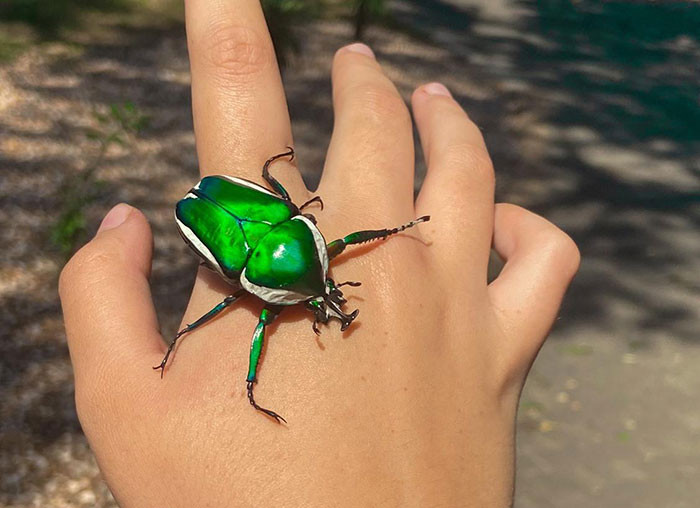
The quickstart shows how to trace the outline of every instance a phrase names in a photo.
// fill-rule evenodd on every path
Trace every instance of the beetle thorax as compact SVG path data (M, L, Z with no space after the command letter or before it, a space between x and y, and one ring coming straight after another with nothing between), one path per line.
M325 282L328 268L328 257L325 240L314 224L301 214L278 225L262 238L251 254L240 276L240 282L243 288L267 302L278 305L290 305L308 301L327 291Z

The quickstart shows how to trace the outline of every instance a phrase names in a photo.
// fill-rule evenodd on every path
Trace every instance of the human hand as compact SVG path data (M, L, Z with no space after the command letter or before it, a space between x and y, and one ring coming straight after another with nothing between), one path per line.
M122 204L108 214L95 238L76 254L61 274L60 289L75 377L78 415L106 480L121 506L433 506L508 506L512 495L515 411L526 374L555 317L564 292L578 265L578 252L571 239L547 221L516 206L493 203L494 172L480 132L445 89L436 83L417 88L411 100L429 171L415 205L413 201L413 144L410 114L396 90L364 45L339 49L333 64L334 131L318 193L327 207L317 215L319 227L329 241L353 231L395 226L427 213L433 220L381 243L348 248L331 267L335 280L361 280L364 286L345 292L351 304L362 313L344 334L334 321L322 329L321 348L311 330L312 315L302 307L288 308L270 328L256 393L259 402L287 417L289 426L281 426L248 406L245 391L248 348L262 303L250 296L183 339L162 378L149 367L159 364L165 349L158 327L147 280L151 262L151 232L141 212ZM202 174L230 174L260 182L260 163L292 143L288 113L274 54L258 2L186 1L196 139ZM200 270L183 322L192 322L231 293L231 288L210 271ZM293 165L278 161L272 170L298 204L311 197ZM507 261L499 277L487 286L486 271L491 245Z

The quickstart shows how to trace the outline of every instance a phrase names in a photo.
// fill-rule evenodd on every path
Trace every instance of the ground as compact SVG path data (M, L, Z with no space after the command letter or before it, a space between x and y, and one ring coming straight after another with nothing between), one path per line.
M551 335L536 362L524 392L519 416L516 507L692 507L700 497L699 315L700 311L700 178L700 52L698 3L481 1L404 1L392 2L392 28L371 27L366 38L406 98L415 86L430 79L445 82L484 132L498 173L498 198L535 209L570 233L582 249L583 263ZM175 22L156 26L138 17L101 16L92 29L74 31L67 41L29 45L0 65L0 320L0 507L115 506L99 475L74 413L72 378L56 291L56 277L62 261L45 240L59 204L55 191L66 175L82 170L96 155L98 144L85 134L110 104L131 101L151 118L148 126L131 146L112 146L97 173L104 190L87 211L91 232L110 205L124 200L142 209L152 222L155 236L154 294L165 336L175 332L193 280L195 262L177 235L172 219L172 205L198 177L189 99L189 76L183 27ZM311 187L317 182L331 128L329 66L334 49L351 40L352 30L347 22L325 20L303 27L302 54L292 59L284 75L301 170ZM418 153L418 182L425 170Z

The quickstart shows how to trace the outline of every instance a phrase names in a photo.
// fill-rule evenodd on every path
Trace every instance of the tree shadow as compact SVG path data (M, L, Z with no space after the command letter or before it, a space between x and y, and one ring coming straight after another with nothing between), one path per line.
M97 12L125 12L131 7L127 1L121 0L53 0L49 2L43 2L39 0L5 0L0 7L0 20L21 22L33 27L43 39L53 39L59 37L63 29L76 27L80 24L82 11L89 10Z
M555 337L579 326L591 326L603 333L613 330L619 340L649 340L660 335L696 343L699 287L696 276L700 249L695 233L700 219L700 114L698 74L700 70L700 10L694 2L642 3L551 0L546 2L521 0L517 20L482 20L469 8L462 15L452 6L449 21L434 33L433 41L449 53L449 58L431 66L450 79L476 75L496 91L492 96L461 91L455 95L483 130L498 174L497 198L528 206L558 224L576 240L582 252L583 264L563 308ZM443 11L441 2L406 2L406 12ZM416 64L402 55L384 55L399 67ZM454 72L441 72L445 62L453 63ZM412 23L421 24L425 15L415 15Z
M118 27L119 36L67 51L41 53L42 63L19 70L7 67L6 81L23 94L0 115L0 239L5 244L0 265L0 390L0 479L0 504L19 502L47 480L45 471L19 466L37 455L47 456L69 436L83 440L74 407L72 375L57 293L57 277L62 261L47 240L60 203L56 191L67 174L81 170L92 156L96 145L85 135L94 120L93 111L109 109L110 104L132 101L154 119L132 148L111 150L97 173L108 188L86 212L92 234L107 209L123 199L140 208L149 216L155 239L155 261L152 275L153 293L166 337L177 326L195 277L197 262L178 238L171 216L172 196L183 193L197 174L189 99L188 67L183 27Z

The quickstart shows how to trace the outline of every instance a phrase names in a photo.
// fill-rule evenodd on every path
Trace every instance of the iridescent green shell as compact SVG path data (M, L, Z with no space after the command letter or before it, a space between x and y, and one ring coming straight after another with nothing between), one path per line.
M217 270L226 278L237 281L251 254L261 240L276 226L290 219L299 213L298 209L291 203L282 199L263 187L243 179L221 176L210 176L204 178L181 200L177 203L175 215L182 236L198 255L205 259L210 268Z
M325 294L325 282L327 267L327 253L325 243L314 224L302 216L297 216L290 220L282 223L273 228L259 243L249 258L241 280L244 287L255 294L261 291L253 286L274 290L282 290L290 294L283 295L288 299L301 300ZM274 291L265 291L268 302Z

